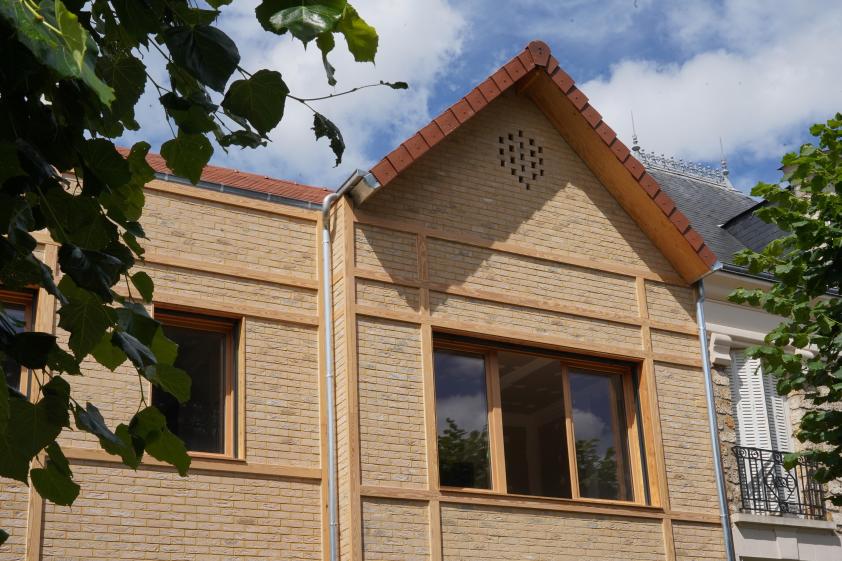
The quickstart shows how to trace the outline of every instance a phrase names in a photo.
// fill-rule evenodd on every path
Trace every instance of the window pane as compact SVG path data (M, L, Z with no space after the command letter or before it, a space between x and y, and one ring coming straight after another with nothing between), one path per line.
M436 350L434 358L440 484L444 486L479 488L490 488L491 484L488 433L487 395L484 356L445 350Z
M572 371L569 377L576 448L576 457L581 497L626 500L632 500L632 493L628 463L628 448L621 376Z
M3 369L5 373L6 384L16 389L20 389L21 369L19 365L11 358L6 356L3 361ZM13 305L3 303L6 315L16 322L14 329L16 333L24 332L25 326L25 307Z
M506 469L507 489L509 493L555 497L570 497L569 464L567 449L561 366L560 361L531 355L500 352L498 355Z
M165 414L169 429L183 439L188 449L192 451L224 453L225 401L226 333L173 326L164 324L164 333L179 346L178 355L175 366L186 371L192 380L190 400L184 404L179 404L177 400L166 392L158 390L153 392L153 403Z

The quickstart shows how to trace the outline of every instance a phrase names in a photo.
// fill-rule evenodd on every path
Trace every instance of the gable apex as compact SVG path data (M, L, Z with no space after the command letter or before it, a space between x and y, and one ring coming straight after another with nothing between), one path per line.
M519 94L529 97L549 119L561 135L668 259L686 282L693 283L718 267L718 259L666 192L662 191L657 181L632 154L573 80L559 65L546 43L533 40L527 47L432 121L388 154L371 168L370 173L379 183L379 187L352 191L356 204L362 204L367 197L385 187L410 166L504 92L514 87Z

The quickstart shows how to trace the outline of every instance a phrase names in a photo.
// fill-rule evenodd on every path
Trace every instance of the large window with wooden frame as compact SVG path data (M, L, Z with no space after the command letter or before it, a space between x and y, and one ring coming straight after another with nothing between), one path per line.
M191 398L185 403L180 403L168 393L153 388L152 403L166 416L168 428L183 440L188 450L193 452L233 456L235 452L235 403L234 399L235 383L235 321L181 312L156 310L155 317L162 323L165 335L179 346L175 366L184 370L191 378Z
M10 331L18 333L31 329L33 320L33 295L29 293L0 290L0 307L8 321L4 331ZM12 357L5 356L2 365L7 386L23 392L27 391L23 369Z
M445 488L482 489L511 494L563 498L580 498L644 502L642 452L639 437L633 368L629 365L579 359L538 350L494 346L490 344L436 339L434 351L434 368L440 486Z

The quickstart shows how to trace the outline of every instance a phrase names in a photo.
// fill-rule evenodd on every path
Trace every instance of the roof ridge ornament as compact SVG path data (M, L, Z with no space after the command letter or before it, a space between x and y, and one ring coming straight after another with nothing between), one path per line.
M735 190L729 179L729 172L726 159L723 154L719 169L699 162L687 161L683 159L677 159L673 156L667 157L663 154L657 154L653 151L647 151L641 148L638 142L638 138L633 123L632 150L634 154L646 168L657 169L701 180L731 190Z

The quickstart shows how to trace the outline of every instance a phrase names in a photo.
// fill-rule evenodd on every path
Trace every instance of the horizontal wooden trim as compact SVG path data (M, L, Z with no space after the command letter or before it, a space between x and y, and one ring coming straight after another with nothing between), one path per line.
M566 252L543 250L511 242L503 242L490 240L474 235L430 228L419 222L408 220L395 220L374 215L357 209L354 215L357 223L385 228L463 244L476 247L517 255L535 258L606 272L633 277L642 277L647 279L687 287L687 283L678 275L660 274L645 268L577 256Z
M189 472L211 472L216 474L236 476L258 476L278 478L301 479L315 481L321 481L321 468L316 468L263 464L252 464L242 460L227 458L192 457ZM99 463L123 465L119 457L111 455L101 450L72 447L63 447L65 454L71 462L95 462ZM166 468L174 470L172 466L145 455L141 468Z
M208 201L246 209L255 210L265 213L295 218L316 223L320 215L320 210L311 210L264 201L231 194L212 191L198 187L191 186L159 180L154 180L147 184L144 189L178 195L190 198Z
M438 491L434 490L373 486L364 486L360 487L361 497L418 501L436 501L447 504L478 505L506 508L536 510L547 510L596 515L604 515L621 518L650 519L658 519L669 518L676 521L720 525L718 516L708 514L676 511L666 512L659 507L595 499L567 499L500 494L489 490L478 490L448 488Z
M697 331L696 324L653 321L634 315L629 315L566 304L561 304L554 300L549 299L512 296L502 292L472 289L440 283L397 277L384 272L356 267L353 272L356 278L381 282L419 289L426 288L433 291L485 301L560 313L585 318L637 326L650 325L660 330L695 335Z
M246 279L286 286L316 290L318 289L318 283L315 279L311 279L256 270L246 267L226 265L156 252L146 251L143 261L150 264L174 267L182 269Z

